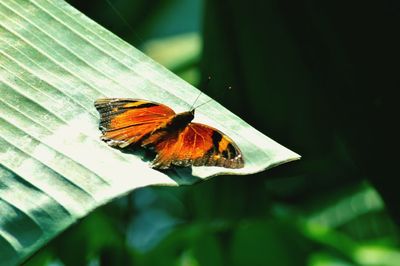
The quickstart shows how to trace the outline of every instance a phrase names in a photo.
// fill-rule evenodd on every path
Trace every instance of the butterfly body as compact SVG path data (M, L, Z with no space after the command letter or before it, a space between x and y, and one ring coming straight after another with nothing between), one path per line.
M168 120L166 122L164 125L162 125L160 129L163 129L171 131L176 130L181 130L187 126L194 118L194 108L193 110L185 112L180 113L173 116Z
M219 166L229 168L240 168L244 166L244 162L240 150L231 139L218 130L206 125L193 122L195 109L189 111L176 114L173 110L166 106L161 104L144 100L111 98L99 99L95 102L95 106L100 114L100 125L99 127L103 134L101 139L111 146L122 148L133 145L152 149L158 154L152 163L152 168L163 169L168 169L174 166L180 166L185 167L192 166Z

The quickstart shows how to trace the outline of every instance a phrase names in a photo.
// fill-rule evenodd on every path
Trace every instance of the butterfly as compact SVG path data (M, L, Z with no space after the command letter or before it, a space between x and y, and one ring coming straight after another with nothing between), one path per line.
M181 167L196 166L218 166L228 168L240 168L244 167L244 162L242 154L237 145L227 136L220 131L207 125L198 123L191 122L194 118L195 107L188 111L176 114L172 109L165 105L159 103L143 100L124 98L103 98L95 101L95 106L100 114L100 121L99 128L102 133L101 139L106 142L109 146L120 148L124 148L128 146L140 146L155 151L156 155L150 166L156 169L169 169L175 166Z

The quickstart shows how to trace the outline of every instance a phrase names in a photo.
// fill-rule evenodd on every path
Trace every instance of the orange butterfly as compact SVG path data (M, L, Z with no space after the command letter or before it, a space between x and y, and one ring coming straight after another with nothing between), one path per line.
M177 114L170 108L165 105L153 102L142 100L119 98L104 98L95 101L95 106L101 116L99 128L103 134L101 139L111 146L122 148L132 145L138 145L142 147L153 149L157 154L156 158L152 162L152 167L159 169L168 169L174 166L217 166L229 168L242 168L244 165L242 154L237 146L231 139L221 132L209 126L198 123L192 123L194 116L194 108L189 111Z

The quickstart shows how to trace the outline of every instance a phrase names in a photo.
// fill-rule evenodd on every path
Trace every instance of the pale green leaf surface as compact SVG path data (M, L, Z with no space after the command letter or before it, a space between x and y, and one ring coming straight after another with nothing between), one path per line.
M75 221L100 205L135 188L151 185L169 185L190 184L198 180L220 174L248 174L258 172L279 164L300 158L299 156L265 136L214 101L197 110L195 121L209 124L229 135L242 150L246 166L241 169L229 169L214 167L196 167L192 169L164 172L153 170L139 155L122 153L109 147L99 140L98 116L93 104L94 100L101 97L124 97L146 99L166 104L178 112L188 110L199 91L100 26L61 0L1 0L0 5L0 206L0 265L12 265L21 261ZM202 95L198 103L207 101L209 97Z

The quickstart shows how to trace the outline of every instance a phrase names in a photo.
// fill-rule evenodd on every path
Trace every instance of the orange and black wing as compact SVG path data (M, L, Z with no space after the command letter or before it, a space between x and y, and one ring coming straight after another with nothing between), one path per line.
M129 145L138 143L148 136L157 128L170 118L176 114L170 107L157 103L144 100L117 98L104 98L95 101L95 106L100 114L100 123L99 128L103 134L102 139L111 146L123 148Z
M242 153L235 143L227 136L218 130L203 124L195 123L189 123L181 132L171 132L154 146L157 155L152 164L153 168L163 169L167 169L174 165L186 167L191 165L196 166L218 166L228 168L242 168L244 164Z

